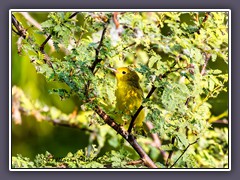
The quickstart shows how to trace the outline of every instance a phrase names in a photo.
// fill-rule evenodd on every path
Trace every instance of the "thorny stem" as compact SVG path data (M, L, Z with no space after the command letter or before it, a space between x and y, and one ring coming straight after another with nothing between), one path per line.
M32 42L30 37L27 37L27 31L19 22L12 13L12 22L13 26L17 29L17 32L12 28L14 32L20 36L21 37L25 39L27 39L27 41L33 46L37 46ZM50 61L50 59L46 53L43 53L45 57L44 58L45 63L46 63L54 70ZM38 50L34 49L37 54L38 52Z
M33 116L37 119L38 119L49 122L56 126L68 127L72 128L76 128L80 130L92 133L96 132L95 131L87 128L85 127L81 127L81 125L79 124L70 123L67 121L63 119L57 118L53 119L53 118L47 115L46 115L39 110L37 109L33 109L29 110L22 106L20 106L21 102L21 100L15 95L13 95L13 99L14 101L12 103L14 108L15 108L13 112L12 111L12 115L14 118L14 113L20 112L22 114L29 116Z

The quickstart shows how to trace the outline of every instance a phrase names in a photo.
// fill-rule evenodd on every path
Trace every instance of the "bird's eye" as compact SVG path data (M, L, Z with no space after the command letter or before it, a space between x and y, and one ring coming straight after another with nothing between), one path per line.
M122 74L126 74L126 71L122 71Z

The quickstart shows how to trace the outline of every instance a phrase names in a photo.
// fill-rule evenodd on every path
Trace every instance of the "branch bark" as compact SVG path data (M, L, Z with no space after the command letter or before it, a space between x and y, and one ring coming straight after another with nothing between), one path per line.
M21 37L23 37L25 39L27 35L27 32L18 21L12 13L12 23L16 29L15 31L12 27L12 30Z
M126 131L117 124L115 123L113 119L106 114L99 106L95 106L94 110L104 121L106 123L122 136L135 150L139 155L143 161L146 166L150 168L157 168L157 167L151 159L145 152L142 148L137 142L134 136Z

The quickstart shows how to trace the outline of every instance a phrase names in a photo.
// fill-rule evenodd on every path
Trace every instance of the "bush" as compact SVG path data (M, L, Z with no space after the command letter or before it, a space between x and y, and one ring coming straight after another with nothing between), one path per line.
M35 101L24 92L24 83L21 87L13 86L12 92L13 108L12 118L14 123L21 124L23 115L41 121L47 121L56 125L80 129L85 134L89 136L85 143L87 147L74 153L69 152L65 157L57 158L49 153L36 155L33 161L20 155L12 156L12 168L56 167L61 168L133 168L137 167L180 168L228 168L228 117L227 109L228 99L226 95L228 91L228 12L124 12L120 13L104 12L81 12L77 13L69 12L48 12L46 19L41 20L36 12L30 14L41 22L41 31L35 27L27 28L32 19L23 19L23 13L12 13L13 34L14 40L19 37L17 45L13 42L13 50L17 46L18 54L29 58L37 73L42 75L46 81L46 86L51 83L58 83L57 88L52 88L44 101ZM134 69L139 75L141 79L141 86L144 92L144 99L142 105L147 113L145 123L149 133L144 135L126 131L115 122L113 112L115 108L116 99L114 94L115 88L115 78L107 68L128 66ZM63 105L59 108L49 105L47 99L56 94L63 100L70 99L78 107L71 114L64 112L64 101L58 103ZM14 61L14 68L18 62ZM19 56L12 55L13 59ZM222 101L221 107L217 104ZM13 68L13 78L15 72Z

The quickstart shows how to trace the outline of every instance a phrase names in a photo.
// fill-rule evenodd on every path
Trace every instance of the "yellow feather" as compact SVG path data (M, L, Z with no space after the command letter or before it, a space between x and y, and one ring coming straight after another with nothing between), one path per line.
M128 127L130 123L131 119L127 122L125 122L122 120L123 115L126 115L133 116L139 107L141 106L143 97L143 92L140 86L139 82L139 78L136 72L126 67L122 67L115 70L115 73L117 81L117 87L115 92L116 98L116 109L118 113L116 121L119 123ZM135 126L142 126L142 123L145 117L145 114L143 109L139 114L134 123Z

